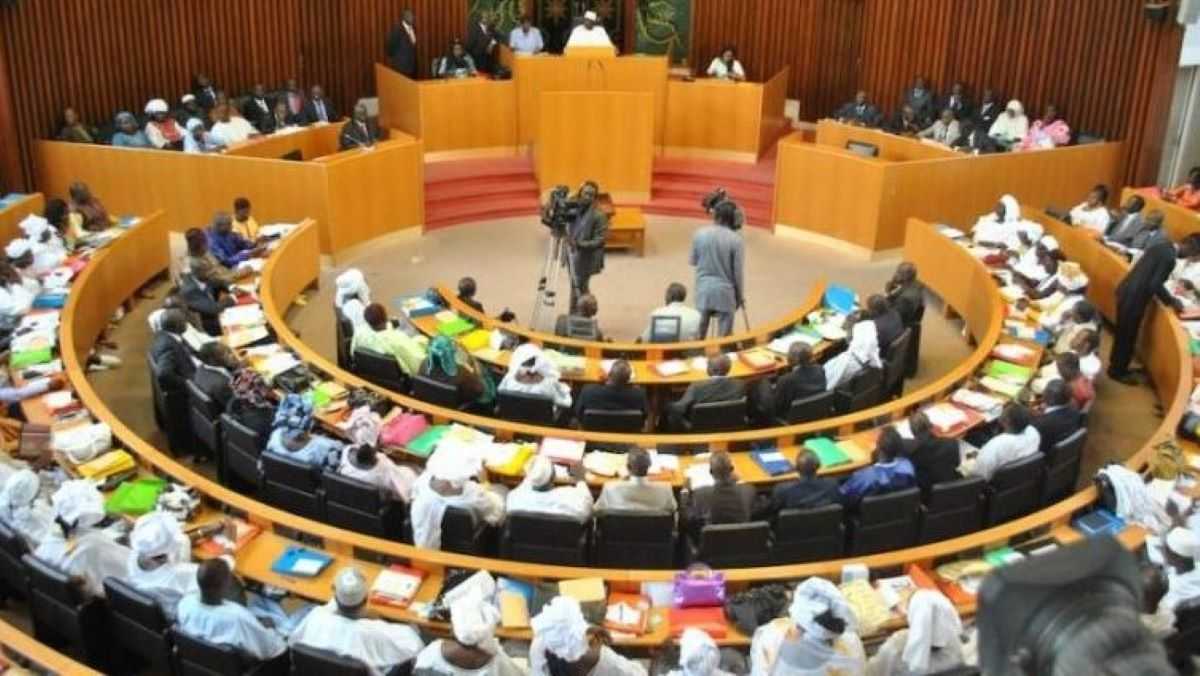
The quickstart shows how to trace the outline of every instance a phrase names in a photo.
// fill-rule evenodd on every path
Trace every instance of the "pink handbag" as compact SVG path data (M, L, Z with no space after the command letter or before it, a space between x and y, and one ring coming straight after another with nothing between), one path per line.
M423 415L412 413L402 413L386 423L380 431L380 441L381 445L393 447L402 447L425 431L429 423Z
M675 574L673 586L673 604L675 608L685 608L723 606L726 598L725 577L723 573L715 571L703 564L694 564L684 571Z

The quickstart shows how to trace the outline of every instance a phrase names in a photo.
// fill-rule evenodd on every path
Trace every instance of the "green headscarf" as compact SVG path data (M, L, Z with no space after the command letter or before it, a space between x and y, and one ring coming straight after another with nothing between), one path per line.
M456 377L458 368L457 359L457 348L453 341L447 336L439 335L432 339L429 345L428 354L431 364L441 370L449 377Z

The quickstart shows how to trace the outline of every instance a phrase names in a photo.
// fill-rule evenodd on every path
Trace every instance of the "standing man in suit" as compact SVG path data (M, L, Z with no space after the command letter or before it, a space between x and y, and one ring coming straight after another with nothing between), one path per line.
M889 304L885 296L881 294L874 294L868 298L867 305L868 313L875 324L878 338L878 344L885 350L903 333L905 325L899 312Z
M406 8L402 13L401 22L394 27L387 37L385 47L390 67L394 70L414 80L417 78L417 40L414 28L414 14L412 8Z
M499 45L494 25L494 18L490 12L480 13L479 19L471 24L468 28L466 49L474 61L478 71L488 74L494 74L497 61L495 55Z
M186 315L179 309L172 308L164 311L160 321L160 330L154 335L150 349L150 355L161 376L162 384L176 391L183 392L187 381L191 379L195 371L195 365L185 344L182 337L188 326Z
M259 83L254 85L251 95L243 105L242 114L253 126L263 133L271 133L267 128L273 109L273 101L267 94L265 85Z
M1061 379L1054 379L1047 384L1043 392L1043 411L1032 419L1031 424L1040 434L1040 452L1047 455L1055 445L1069 437L1081 428L1085 422L1083 416L1071 403L1071 392L1066 382Z
M898 265L891 280L885 285L885 295L889 302L900 314L905 326L912 326L923 317L925 301L923 284L918 280L917 269L913 263L906 261Z
M998 102L992 88L984 89L979 107L974 113L973 119L975 123L975 127L981 130L986 134L996 120L1003 111L1003 105Z
M856 126L869 127L878 127L883 116L877 107L870 103L865 90L858 90L853 101L845 104L833 115L838 121Z
M323 88L319 85L313 85L310 91L310 96L304 107L303 118L306 126L320 122L332 122L338 119L334 106L324 95Z
M917 77L910 89L905 92L904 103L912 108L919 122L922 127L929 125L934 115L934 99L933 94L928 87L926 81L923 77Z
M352 119L346 122L343 126L339 136L339 150L346 150L358 147L368 148L374 146L379 137L379 131L375 123L369 120L366 106L360 103L354 109Z
M279 99L285 102L288 108L288 113L297 120L302 120L305 108L306 100L295 79L288 79L283 92Z
M589 292L590 277L603 271L605 259L605 241L609 226L608 217L600 209L596 201L598 194L598 185L593 181L587 181L581 187L576 198L582 206L580 213L568 231L568 251L573 275L570 299L570 311L573 315L578 311L579 298Z
M735 313L737 309L744 306L744 242L736 230L739 226L738 208L734 202L727 200L718 204L713 210L715 224L705 226L696 232L693 238L689 262L696 269L696 308L701 314L699 337L702 341L707 337L710 323L713 318L717 319L717 335L726 337L732 333Z

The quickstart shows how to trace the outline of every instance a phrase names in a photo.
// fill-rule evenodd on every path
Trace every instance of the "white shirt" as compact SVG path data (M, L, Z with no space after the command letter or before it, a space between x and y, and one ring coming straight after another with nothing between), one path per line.
M511 32L509 38L509 46L516 54L535 54L541 52L544 48L543 38L540 30L532 26L527 34L521 26L516 26Z
M1085 202L1077 205L1070 210L1071 222L1075 225L1097 233L1103 235L1111 222L1111 215L1107 208L1101 205L1094 209L1088 209Z
M425 473L418 478L414 486L410 516L412 523L415 546L433 549L441 549L441 521L447 507L454 507L471 511L478 519L482 519L492 525L497 525L503 521L505 513L505 506L503 498L474 481L467 481L461 494L448 496L440 494L431 487L431 475Z
M544 397L553 400L555 405L560 408L569 408L572 403L572 396L569 386L555 378L543 377L540 381L532 383L521 382L512 372L505 375L498 386L498 391L530 394Z
M681 302L673 302L656 309L651 313L651 324L642 335L643 341L649 341L654 317L678 317L680 321L679 341L690 341L699 340L699 328L701 317L699 311Z
M288 647L280 633L267 628L245 607L229 601L223 601L218 605L202 604L199 593L186 595L178 604L176 625L178 632L216 644L230 646L255 660L270 660L284 653Z
M595 507L596 511L619 511L646 512L662 514L670 514L676 512L677 504L670 485L651 481L645 478L639 477L617 482L610 481L605 483Z
M79 534L70 540L65 539L59 529L52 529L33 553L36 558L60 570L70 576L80 577L83 581L83 592L90 597L104 597L103 579L110 576L121 577L125 572L125 566L131 552L128 548L116 543L104 531L93 529L80 529Z
M424 645L416 631L407 625L397 624L377 619L347 617L338 612L336 602L332 600L325 605L314 608L292 632L289 641L292 645L302 645L326 651L363 662L374 676L381 676L397 665L407 661L422 651Z
M780 618L759 627L753 635L750 650L750 676L860 676L865 673L865 654L859 635L847 630L830 645L810 640L799 634L789 636L793 627L790 619ZM780 660L780 655L786 643L791 662L787 663Z
M1168 569L1168 591L1160 601L1160 607L1173 611L1177 610L1179 606L1188 601L1200 597L1200 566L1190 572L1182 574L1175 574L1172 569Z
M364 303L356 298L348 299L341 307L340 310L345 318L350 322L355 331L359 331L359 327L366 326L364 315L365 309Z
M37 277L41 277L60 267L66 258L66 250L61 240L56 236L52 236L47 242L30 242L31 248L35 258L28 272Z
M414 671L428 670L441 674L447 674L453 676L524 676L525 672L501 649L497 650L492 659L488 664L477 669L466 669L452 665L443 658L442 651L443 640L438 639L426 646L417 656L414 667Z
M1011 464L1038 453L1040 445L1040 434L1034 426L1028 425L1024 431L1016 434L1003 432L991 438L980 450L974 463L968 465L966 474L990 480L997 471Z
M604 26L598 23L590 30L584 24L580 24L573 29L566 44L566 48L577 47L612 47L613 44Z
M227 122L216 122L209 132L211 139L221 145L227 146L245 141L252 135L258 133L244 118L234 116Z
M867 666L867 676L920 676L908 668L903 659L903 653L908 639L909 629L902 629L891 634L870 660ZM956 641L938 650L931 651L928 669L919 673L924 674L936 674L964 665L963 647L960 641Z
M591 517L593 506L593 498L586 483L579 482L573 486L562 486L544 490L536 490L523 481L507 495L507 513L563 515L581 523L588 521Z
M600 650L599 658L588 676L646 676L648 671L638 663L620 655L607 646L603 646ZM529 673L533 676L550 676L545 648L541 646L541 641L536 635L530 645L529 656Z
M40 286L36 280L24 276L20 283L0 287L0 316L11 317L16 317L26 314L31 308L35 297L40 291Z
M144 570L137 564L137 554L131 554L125 581L134 588L155 598L168 617L174 617L181 599L190 594L199 593L197 578L198 564L186 561L167 563L151 570Z
M722 58L715 57L706 71L709 76L721 79L731 79L731 74L740 79L745 79L745 73L741 63L735 59L732 64L732 67L727 66Z
M29 549L36 549L49 534L60 531L55 521L55 512L46 500L37 497L29 506L21 507L10 511L7 506L0 508L0 517L13 529L15 533L23 537Z

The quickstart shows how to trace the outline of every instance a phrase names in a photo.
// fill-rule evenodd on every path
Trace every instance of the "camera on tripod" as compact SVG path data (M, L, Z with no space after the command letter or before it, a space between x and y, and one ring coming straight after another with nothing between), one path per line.
M745 218L744 213L740 207L733 199L729 197L728 191L722 187L718 187L711 192L705 195L701 200L701 205L707 215L713 215L718 208L723 204L731 204L734 210L734 222L732 226L734 230L740 229L744 224Z
M553 188L545 205L543 206L541 220L556 235L563 235L583 211L584 205L576 198L571 198L569 188L563 184Z

